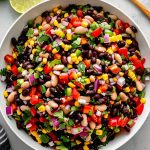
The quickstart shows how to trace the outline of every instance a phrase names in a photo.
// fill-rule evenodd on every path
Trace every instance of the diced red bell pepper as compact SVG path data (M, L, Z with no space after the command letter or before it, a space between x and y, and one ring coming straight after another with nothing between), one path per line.
M76 100L79 98L80 94L76 88L73 88L72 91L72 97Z
M97 116L97 124L101 124L101 117Z
M33 117L35 116L37 112L35 108L33 106L31 109L30 107L30 112Z
M69 80L68 77L68 73L61 73L59 76L59 81L63 84L68 84Z
M115 117L113 118L109 118L108 126L115 127L118 125L118 121L119 117Z
M136 108L137 115L141 115L144 109L144 104L140 103L142 104L139 104Z
M81 23L82 19L77 17L73 17L70 21L70 23L74 26L72 27L76 27L81 26Z
M54 59L56 59L60 60L61 59L61 55L57 53L58 54L54 54Z
M47 121L46 118L45 118L41 116L39 119L39 121L43 123Z
M56 135L52 132L51 132L47 134L49 134L49 136L53 139L51 140L55 142L56 141L58 141Z
M140 98L135 96L134 98L133 96L133 101L137 102L136 103L136 107L137 106L142 102L140 102Z
M127 124L129 120L129 118L128 117L122 118L120 117L118 120L118 126L125 127Z
M32 132L36 130L37 128L38 127L34 124L31 124L33 125L29 128L30 132Z
M124 56L127 60L128 58L128 49L125 47L123 47L119 49L118 52L121 56Z
M103 92L106 92L108 88L108 85L106 84L104 84L100 86L100 90Z
M110 71L114 74L118 74L121 70L116 64L114 64L108 67Z
M83 89L84 87L80 82L76 81L74 81L74 84L78 87Z
M33 94L34 96L36 92L36 87L32 87L30 91L29 95L31 98Z
M83 16L83 11L81 10L77 10L77 16L82 18Z
M86 59L82 62L85 64L86 68L86 69L90 68L91 62L90 60Z
M129 27L130 25L128 23L124 23L124 27L125 29Z
M17 105L13 103L11 105L13 112L16 112L17 110Z
M116 35L120 34L120 30L119 29L115 29L113 30L116 34Z
M17 80L13 81L13 85L16 86L17 86L17 81L15 81Z
M89 114L89 113L91 110L93 114L93 106L91 105L84 105L83 110L84 115L85 114Z
M71 70L69 73L69 79L72 80L74 79L74 76L76 72L75 70Z
M49 74L52 70L53 69L49 67L48 63L47 63L44 68L44 72L45 74Z
M33 105L35 105L39 103L39 99L37 95L32 95L31 100L30 98L30 103Z
M115 52L119 50L119 48L117 44L118 43L112 43L111 47L112 47L113 52Z
M49 45L45 45L43 48L45 51L50 52L52 51L52 47L49 43Z
M92 121L94 121L96 124L98 121L98 117L94 114L93 113L91 117Z
M88 117L87 120L89 122L92 120L91 117Z
M51 32L52 28L50 26L50 28L46 30L46 33L47 35L51 35Z
M5 55L4 59L6 63L10 64L14 63L14 59L12 55L6 54L8 55Z
M69 104L71 100L72 102L73 98L72 96L65 96L61 98L61 102L64 104Z
M122 32L124 31L124 25L123 21L119 20L117 22L118 29Z
M72 28L72 24L70 22L66 28L67 29L71 29Z
M11 68L12 73L16 75L18 75L19 71L18 73L18 69L16 65L13 65Z
M98 27L100 28L95 29L91 34L92 36L97 37L100 35L101 35L102 31L103 31L102 28Z
M132 55L129 59L130 61L134 63L135 62L138 60L139 60L137 56L136 55Z

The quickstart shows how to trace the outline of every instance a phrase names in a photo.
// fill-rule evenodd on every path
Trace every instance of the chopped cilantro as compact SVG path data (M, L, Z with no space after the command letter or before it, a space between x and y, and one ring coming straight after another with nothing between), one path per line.
M72 47L72 48L76 48L80 47L81 39L82 38L77 38L74 42L73 40Z
M73 126L74 125L74 121L71 119L69 119L67 123L68 126Z
M17 50L19 54L23 52L24 48L23 46L19 45L20 46L16 46Z
M62 136L61 135L61 140L62 138L63 142L69 142L70 141L68 137Z
M71 107L71 111L75 111L79 109L77 108L79 107L73 106Z
M38 41L41 43L45 42L49 40L49 36L45 35L41 35L43 36L38 37Z
M61 150L70 150L63 145L60 145L56 147L56 149Z
M32 116L29 110L25 110L23 114L24 125L25 125L29 122L32 117Z
M44 143L48 143L50 139L48 135L44 134L43 133L40 137L40 138L43 144Z
M82 62L80 62L77 66L78 71L84 73L85 73L85 69L86 67L84 63Z
M32 37L34 32L35 31L31 28L30 27L26 35L28 37Z
M4 68L0 70L0 75L5 76L6 76L7 72L7 70L8 69Z
M63 124L60 124L60 128L63 128L61 129L65 128L66 124L65 123L61 123Z
M64 117L63 112L62 110L59 111L54 113L54 117L63 118Z

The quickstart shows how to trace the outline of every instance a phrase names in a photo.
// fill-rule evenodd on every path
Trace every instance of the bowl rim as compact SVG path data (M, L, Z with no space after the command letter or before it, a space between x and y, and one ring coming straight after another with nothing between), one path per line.
M108 5L114 9L115 9L121 12L135 25L136 25L136 26L141 33L148 46L148 47L150 51L150 45L147 38L142 30L139 26L134 20L135 19L133 19L120 8L119 7L112 4L103 0L97 0L99 1L107 5ZM18 21L21 19L29 12L33 9L34 9L40 5L51 1L53 0L46 0L44 1L43 1L32 7L19 16L12 24L6 32L3 37L1 42L0 43L0 50L2 47L3 43L6 38L8 34ZM126 140L125 140L121 143L120 143L116 146L114 150L119 148L129 141L129 140L133 138L141 128L145 122L150 113L150 109L149 109L146 116L143 116L143 120L142 122L137 128L131 137ZM25 144L32 149L35 149L32 146L19 135L17 135L17 134L13 129L13 128L10 123L6 120L0 108L0 113L1 113L3 118L5 122L11 130L17 137L19 139ZM68 6L70 4L72 4L68 2Z

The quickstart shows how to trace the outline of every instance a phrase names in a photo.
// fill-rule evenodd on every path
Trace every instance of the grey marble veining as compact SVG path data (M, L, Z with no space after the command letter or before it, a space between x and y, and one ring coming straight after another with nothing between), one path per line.
M143 31L150 42L150 20L149 20L132 4L130 0L104 0L107 2L112 3L120 8L135 20L135 21L140 27ZM150 126L150 117L148 117L148 118L143 126L140 130L130 141L120 148L118 149L121 150L150 150ZM7 0L0 0L0 42L7 30L14 21L19 15L9 6L9 1ZM14 135L5 122L0 113L0 122L4 127L6 130L10 140L12 147L13 150L32 150L28 147ZM141 0L141 2L143 2L150 10L150 0Z

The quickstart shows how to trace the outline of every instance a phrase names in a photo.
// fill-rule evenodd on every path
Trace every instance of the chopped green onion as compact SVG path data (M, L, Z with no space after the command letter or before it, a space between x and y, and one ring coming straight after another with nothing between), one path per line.
M81 55L82 51L78 49L77 49L75 53L76 53L77 56Z
M43 95L46 91L46 88L43 84L41 87L42 93Z

